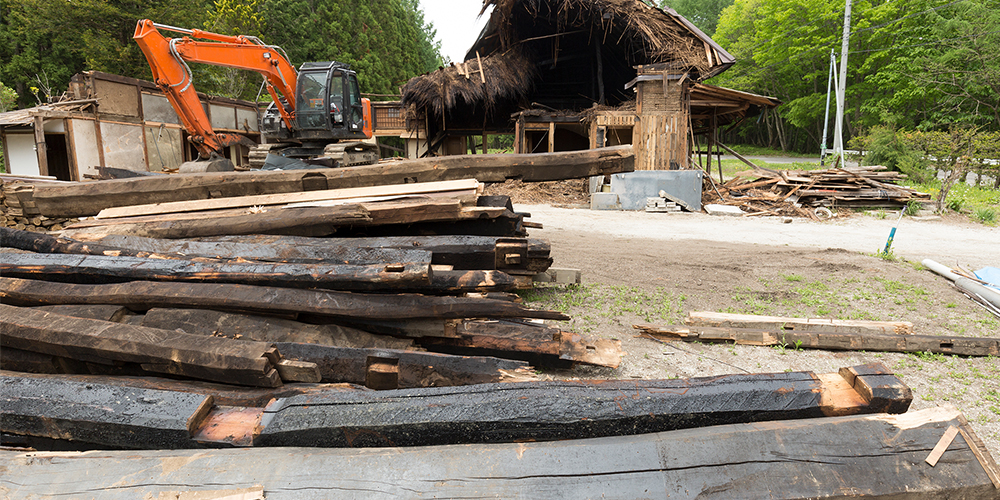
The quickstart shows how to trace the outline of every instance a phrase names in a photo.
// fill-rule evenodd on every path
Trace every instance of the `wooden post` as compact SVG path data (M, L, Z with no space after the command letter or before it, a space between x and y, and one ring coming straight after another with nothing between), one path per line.
M554 135L556 126L554 121L549 123L548 142L548 152L551 153L555 151L555 139Z
M44 133L44 122L42 116L38 115L34 115L34 129L35 145L38 165L39 175L45 176L49 175L47 159L47 148Z
M603 66L601 45L601 41L597 40L595 44L597 81L598 91L598 104L605 105L605 93L603 77Z

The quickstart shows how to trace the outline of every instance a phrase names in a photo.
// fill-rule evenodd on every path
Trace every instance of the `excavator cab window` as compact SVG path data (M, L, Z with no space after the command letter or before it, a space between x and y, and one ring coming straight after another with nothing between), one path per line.
M299 76L298 95L297 100L299 104L296 114L299 129L328 129L326 112L327 84L325 72L303 72Z
M349 75L350 95L350 103L351 107L350 112L350 129L354 131L358 131L362 130L364 126L363 119L363 107L356 75L352 73Z
M334 127L342 127L344 119L344 79L341 71L334 71L331 77L330 84L329 107L330 117Z

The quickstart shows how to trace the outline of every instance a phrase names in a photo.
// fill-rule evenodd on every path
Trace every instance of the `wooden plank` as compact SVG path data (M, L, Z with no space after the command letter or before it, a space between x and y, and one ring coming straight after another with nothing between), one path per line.
M368 212L362 207L355 204L332 207L283 209L266 209L262 212L252 213L239 209L214 213L194 213L176 214L185 218L176 217L172 220L165 216L147 216L156 219L140 220L135 218L83 221L72 224L68 228L89 228L89 232L101 232L107 234L127 234L155 238L191 238L204 236L246 234L293 234L305 236L326 236L336 232L337 228L369 221Z
M790 348L900 352L928 352L969 356L1000 356L1000 338L960 337L921 335L906 335L871 333L842 333L802 330L783 330L767 328L741 328L676 325L653 325L641 324L633 326L647 334L665 338L680 338L687 341L716 342L732 342L737 344L767 346L780 345Z
M473 200L480 183L474 179L457 180L395 185L377 186L277 194L245 196L204 200L184 201L137 205L104 209L95 217L99 219L143 215L150 215L181 212L188 212L219 209L276 205L295 203L393 196L416 195L432 196L436 194L450 196L472 195Z
M155 497L161 492L179 489L213 490L261 485L268 500L321 499L348 495L358 498L406 497L415 498L487 496L505 498L644 498L655 496L686 499L727 496L781 500L852 496L886 500L906 497L996 499L996 492L965 442L956 439L947 452L950 458L931 468L922 461L943 430L956 422L957 411L934 408L899 416L853 416L728 425L635 436L568 441L372 449L366 450L306 448L127 451L79 453L0 451L9 480L4 483L11 500L45 497L74 498L96 496L110 500ZM779 480L774 478L805 478L809 481Z
M154 308L146 312L142 322L142 326L170 330L178 330L193 334L203 334L266 342L281 342L310 343L330 346L364 348L405 349L414 347L412 340L399 339L382 335L377 335L358 329L332 324L317 325L279 318L229 313L204 309L175 309Z
M903 321L891 321L845 320L825 318L802 318L750 315L713 312L709 311L690 311L684 323L694 326L713 326L766 328L786 330L806 329L812 331L818 331L852 333L862 332L912 334L914 329L912 323Z
M318 366L323 382L345 382L363 385L377 389L385 389L456 386L532 379L534 376L526 362L482 356L454 356L427 352L364 348L345 348L312 344L277 342L277 347L288 358L314 363ZM374 380L369 376L374 363L377 369L388 364L393 367L392 386L386 386L385 378Z
M432 284L429 261L419 262L397 262L367 265L316 264L247 262L239 263L231 261L220 263L165 259L118 256L55 254L25 254L7 254L0 264L0 274L9 277L29 279L42 279L89 283L105 283L138 280L211 283L238 283L250 285L345 290L376 290L380 291L413 289Z
M281 381L265 354L270 345L258 342L238 342L227 339L186 334L138 326L72 317L32 309L0 304L0 346L71 358L94 357L115 361L140 364L144 370L236 384L271 387L280 385Z
M72 317L83 318L96 319L104 321L119 322L126 316L132 314L128 309L121 306L95 304L97 305L62 305L40 306L35 309Z
M931 467L935 466L943 454L950 445L952 441L959 433L959 428L955 426L949 426L945 432L925 460Z
M78 217L95 215L105 208L176 201L308 191L303 186L313 180L320 180L331 189L475 178L480 182L502 182L512 177L531 182L578 178L632 171L634 162L631 145L590 150L537 154L460 155L388 162L383 164L333 169L291 171L207 173L120 179L75 184L60 190L40 185L35 188L34 199L42 214L51 217Z
M110 447L141 449L153 445L163 449L190 447L191 433L199 426L213 404L212 397L199 394L130 387L98 385L82 382L29 377L8 376L0 376L3 398L0 398L0 431L7 433L85 442Z
M734 375L677 380L587 381L544 381L441 389L433 388L384 391L354 395L342 393L292 397L269 405L262 420L263 428L254 446L310 446L333 447L414 446L485 442L571 439L644 433L740 422L817 417L823 415L824 379L807 371L775 374ZM857 399L853 412L878 411Z
M22 305L89 304L113 304L125 306L140 312L155 307L185 307L222 310L255 314L306 313L333 318L376 318L385 319L515 317L561 320L568 320L568 316L555 311L533 310L512 302L460 297L436 297L413 294L370 294L292 289L228 284L149 282L135 282L101 285L68 284L0 277L0 297L4 303Z

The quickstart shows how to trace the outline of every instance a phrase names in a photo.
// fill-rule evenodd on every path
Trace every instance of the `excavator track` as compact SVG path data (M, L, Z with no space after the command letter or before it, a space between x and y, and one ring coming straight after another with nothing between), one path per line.
M323 151L322 156L332 159L337 167L342 167L358 165L367 165L376 164L379 159L378 147L373 144L359 141L351 142L332 143L326 146ZM250 150L249 155L249 165L251 169L261 169L264 165L268 154L278 152L282 149L295 145L287 143L275 143L273 144L260 144Z
M344 167L358 165L367 165L376 164L379 159L379 154L378 147L374 144L358 141L354 142L340 142L327 145L324 149L323 156L334 159L338 167Z
M272 143L268 144L259 144L249 150L249 163L250 169L261 169L265 163L267 155L272 151L270 150L281 149L289 146L292 144L284 143Z

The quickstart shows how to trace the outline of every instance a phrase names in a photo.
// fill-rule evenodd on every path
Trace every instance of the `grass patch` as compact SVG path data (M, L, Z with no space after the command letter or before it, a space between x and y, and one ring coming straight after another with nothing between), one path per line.
M944 206L949 210L964 214L974 221L989 225L996 225L1000 216L1000 191L987 187L973 186L963 183L956 183L950 190ZM918 184L911 184L907 186L932 195L935 199L940 191L940 181L933 181L928 183Z

